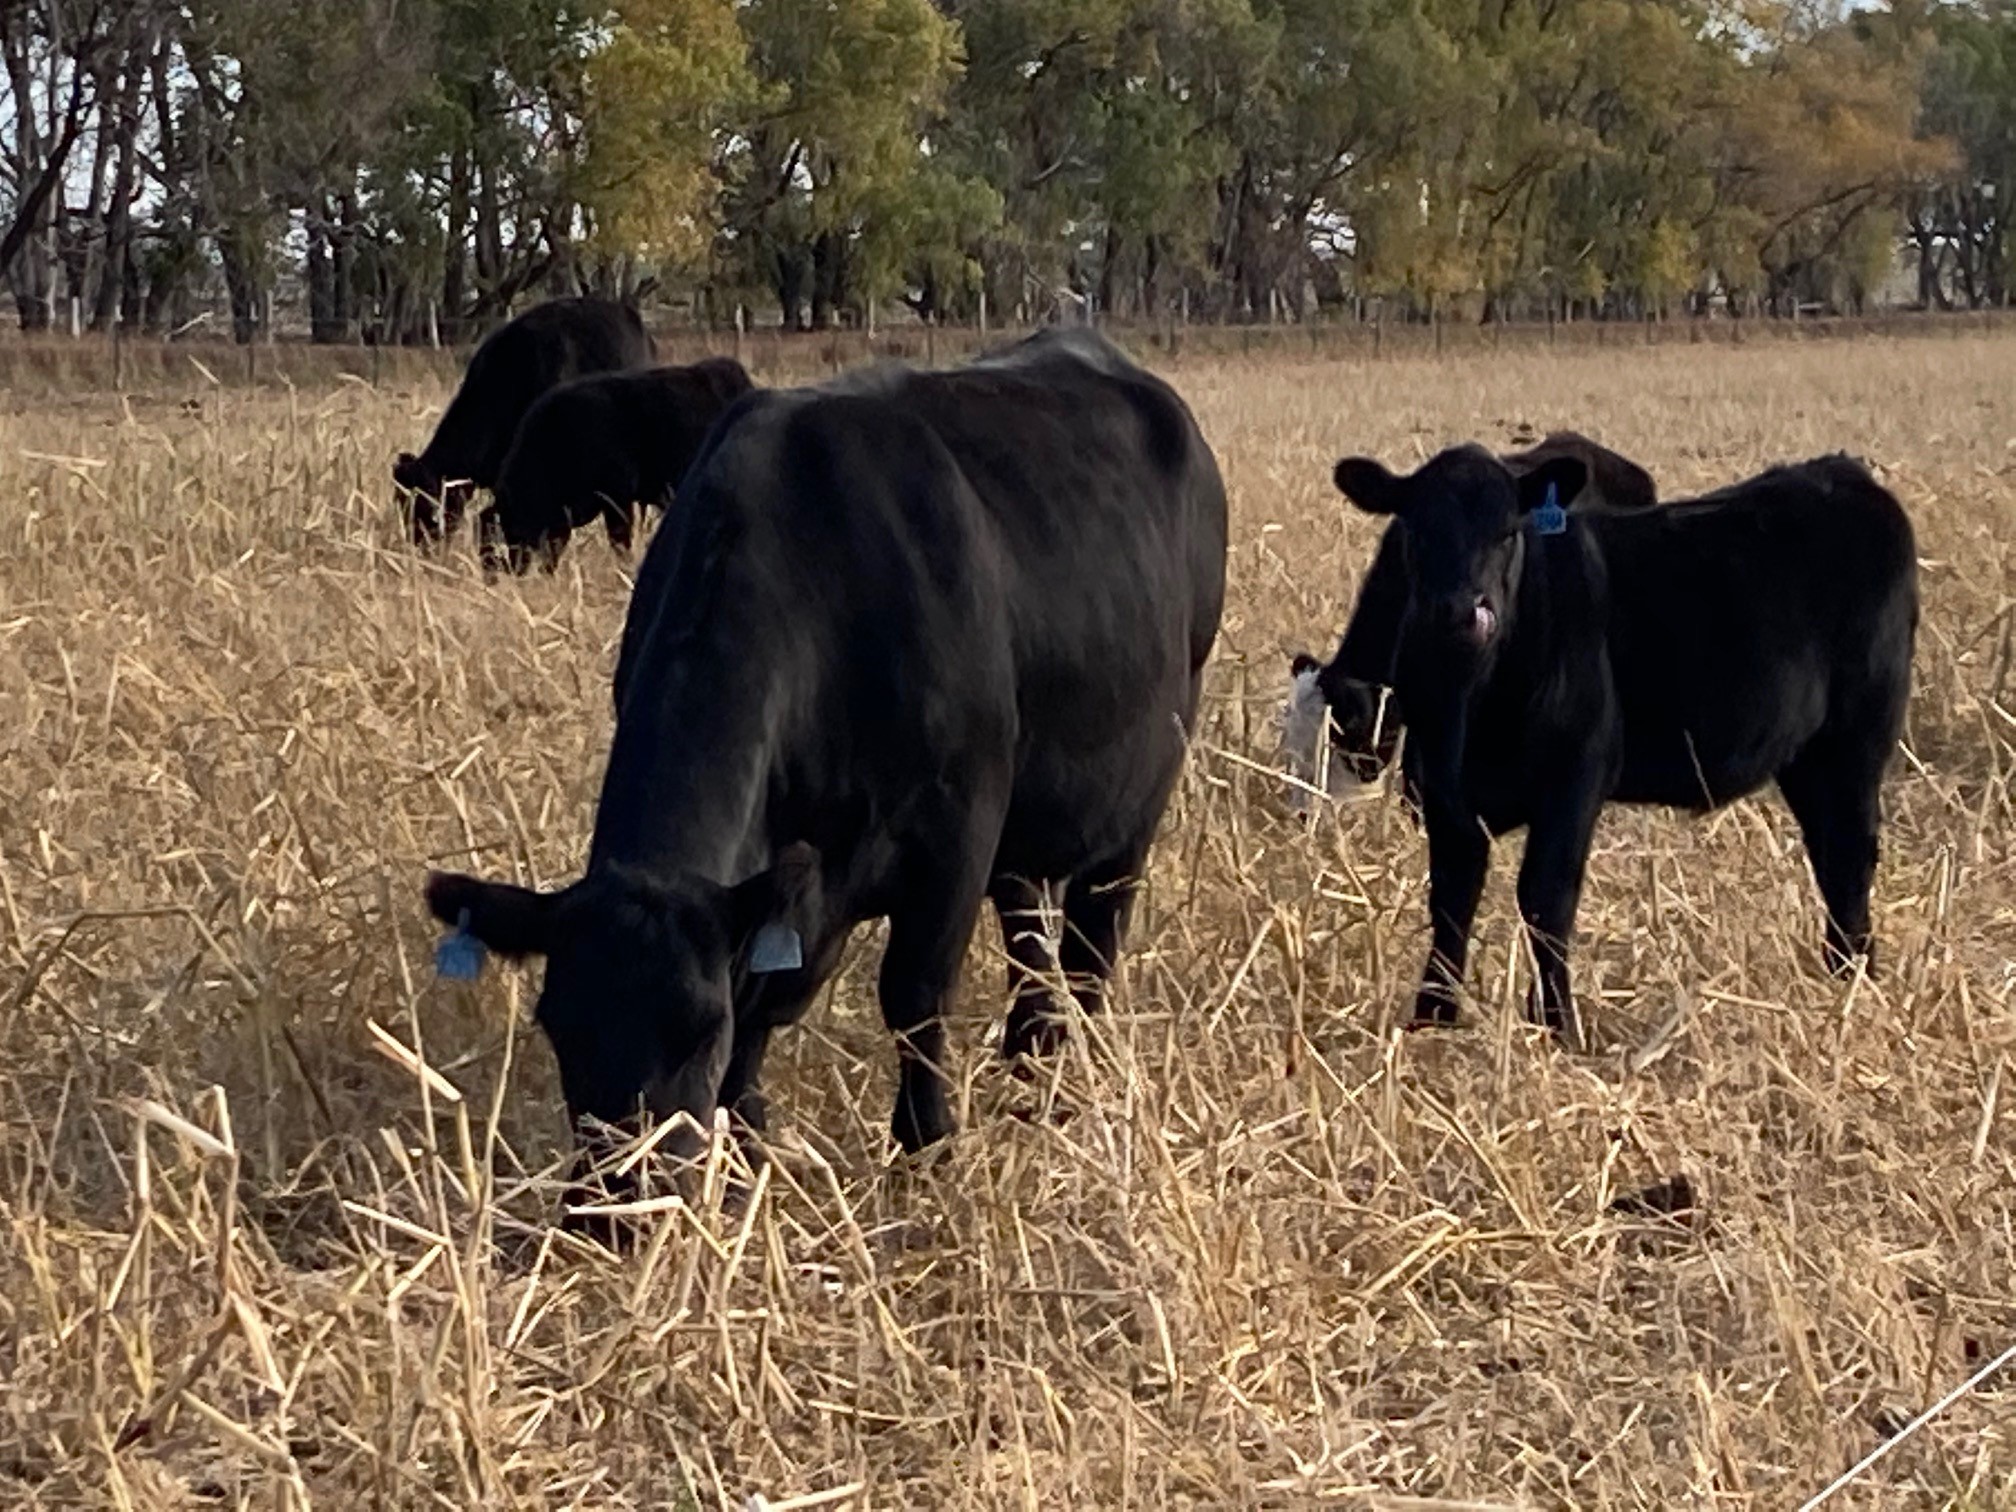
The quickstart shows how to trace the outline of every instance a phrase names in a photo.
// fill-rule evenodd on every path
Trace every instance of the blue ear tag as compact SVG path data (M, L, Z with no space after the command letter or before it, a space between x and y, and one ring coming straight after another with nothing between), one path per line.
M468 932L469 912L462 909L456 930L440 939L435 954L436 975L443 979L458 981L473 981L479 977L486 959L487 952L483 942Z
M787 925L773 922L764 925L756 931L751 944L748 969L753 974L766 974L799 969L803 966L802 940L798 932Z
M1559 535L1565 533L1567 526L1567 514L1558 501L1557 485L1550 480L1543 503L1532 515L1537 533L1543 536Z

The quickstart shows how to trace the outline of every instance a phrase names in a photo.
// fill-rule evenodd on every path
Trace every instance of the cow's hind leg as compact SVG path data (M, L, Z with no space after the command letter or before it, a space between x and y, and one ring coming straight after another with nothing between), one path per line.
M1071 879L1063 901L1063 935L1057 958L1074 998L1087 1015L1102 1011L1106 985L1113 972L1145 856L1145 847L1130 851L1119 860L1091 868ZM1061 1045L1065 1027L1047 990L1025 997L1018 995L1003 1041L1004 1054L1013 1057L1051 1054Z
M1065 901L1065 928L1059 957L1075 998L1085 1013L1094 1015L1103 1009L1106 988L1114 970L1146 860L1146 846L1142 845L1112 863L1075 877Z
M1001 926L1004 949L1008 959L1012 1003L1004 1030L1001 1054L1010 1059L1043 1054L1055 1048L1059 1030L1051 988L1057 967L1054 946L1043 910L1043 885L1016 878L998 877L990 890Z
M1778 784L1800 827L1827 914L1823 958L1828 971L1838 974L1851 969L1858 955L1873 969L1876 963L1870 911L1870 893L1878 852L1880 782L1893 740L1811 743L1778 775Z

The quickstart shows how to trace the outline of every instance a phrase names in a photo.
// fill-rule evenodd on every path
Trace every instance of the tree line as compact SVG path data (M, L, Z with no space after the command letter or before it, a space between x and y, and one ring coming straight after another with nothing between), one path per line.
M1936 308L2008 305L2016 271L2016 0L1905 0L1850 10L1826 0L289 0L0 0L0 261L21 325L178 331L225 307L237 340L260 336L280 298L320 341L453 341L492 322L528 292L598 292L687 304L698 320L822 328L909 313L924 321L1051 318L1061 311L1118 318L1299 319L1327 307L1429 319L1859 309L1902 267L1916 302Z

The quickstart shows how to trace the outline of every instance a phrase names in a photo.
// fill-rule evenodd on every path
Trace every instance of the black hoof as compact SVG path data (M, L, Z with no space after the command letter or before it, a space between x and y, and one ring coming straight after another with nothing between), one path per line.
M1041 1007L1019 1005L1011 1012L1002 1040L1002 1056L1011 1061L1048 1058L1062 1049L1068 1033L1065 1021L1046 1004Z
M956 1121L940 1099L933 1100L932 1105L919 1107L919 1099L899 1097L891 1122L891 1132L897 1143L906 1153L915 1154L947 1138L956 1131Z

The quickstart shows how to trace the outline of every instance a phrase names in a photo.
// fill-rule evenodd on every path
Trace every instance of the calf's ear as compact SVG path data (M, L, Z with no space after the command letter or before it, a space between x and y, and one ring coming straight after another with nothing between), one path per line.
M1521 512L1530 512L1547 504L1551 490L1556 504L1565 509L1570 506L1587 485L1589 474L1588 466L1580 457L1562 456L1551 459L1538 468L1518 479Z
M563 894L543 893L513 885L487 882L461 874L433 873L426 882L425 897L434 918L451 927L461 927L497 954L513 958L550 954L557 939Z
M1335 486L1362 511L1377 515L1392 515L1399 511L1403 495L1400 480L1380 462L1372 458L1353 457L1339 460L1332 475Z

